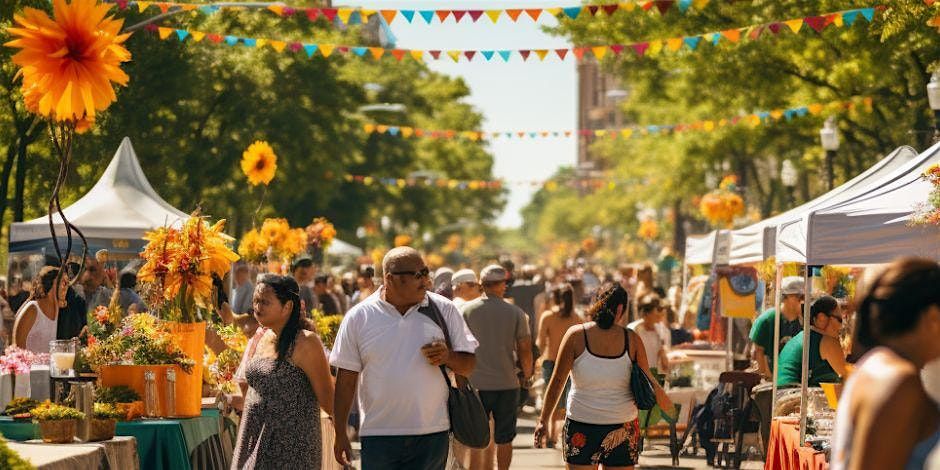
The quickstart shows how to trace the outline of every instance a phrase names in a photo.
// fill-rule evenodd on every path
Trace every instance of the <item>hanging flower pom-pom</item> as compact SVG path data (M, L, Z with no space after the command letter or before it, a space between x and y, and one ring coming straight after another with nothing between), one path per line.
M256 141L248 147L243 154L241 162L241 169L247 177L251 185L256 186L260 184L268 185L274 177L277 169L277 157L272 148L266 141Z
M97 0L53 0L53 19L41 10L26 7L21 14L14 15L15 25L6 29L14 39L6 43L7 47L20 49L12 58L13 64L19 65L25 104L29 111L54 121L75 123L85 127L94 120L96 114L108 108L117 99L111 84L126 85L130 77L120 69L121 64L131 59L131 53L122 45L131 34L120 34L124 21L108 15L111 5L98 4Z

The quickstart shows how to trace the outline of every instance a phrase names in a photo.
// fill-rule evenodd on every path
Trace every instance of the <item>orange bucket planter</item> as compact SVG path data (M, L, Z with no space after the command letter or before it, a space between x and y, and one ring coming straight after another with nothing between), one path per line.
M175 368L177 377L185 374L178 366L164 365L141 366L137 365L110 365L100 367L98 379L99 385L105 387L126 386L134 390L143 400L145 396L145 382L144 375L146 371L153 371L155 376L156 400L156 415L162 417L167 417L166 406L166 374L168 369ZM179 383L177 383L177 396L179 396Z
M197 417L201 415L202 402L203 366L203 356L205 348L205 342L206 322L187 323L167 322L167 326L177 346L195 363L191 373L188 374L178 369L176 376L176 417Z

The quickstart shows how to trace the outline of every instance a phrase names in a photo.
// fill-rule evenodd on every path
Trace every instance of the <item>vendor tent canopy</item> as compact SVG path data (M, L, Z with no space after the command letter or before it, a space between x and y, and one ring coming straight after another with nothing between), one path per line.
M726 230L716 230L707 234L701 235L693 235L686 238L685 265L711 264L716 261L720 264L726 264L727 256L730 243L730 231Z
M101 177L88 193L63 211L70 222L81 230L88 240L90 253L105 248L113 253L138 254L146 243L141 239L146 232L162 226L178 226L189 216L165 201L156 193L145 176L129 139L125 136L113 158ZM32 220L11 224L9 253L26 252L54 253L47 216ZM57 213L53 218L57 235L63 244L65 239L65 227ZM73 241L81 251L81 240L75 235Z
M831 201L792 220L779 225L776 246L778 261L807 263L813 265L836 264L865 264L886 263L900 256L923 256L940 260L940 230L936 227L910 227L909 222L912 214L918 204L926 202L933 186L921 177L925 169L940 161L940 143L932 147L894 171L853 194L850 198Z
M364 253L362 249L351 244L335 238L326 250L326 254L330 256L358 257L363 255Z
M731 243L729 264L736 265L760 262L775 255L776 249L775 243L777 226L784 222L792 220L825 205L846 200L862 192L872 184L887 176L917 157L917 153L912 147L902 146L893 151L867 170L836 188L816 198L797 207L749 226L731 232Z
M934 226L916 227L909 226L911 217L917 205L926 203L934 186L922 177L922 173L931 165L940 163L940 143L925 152L921 164L897 179L843 204L833 205L809 214L807 260L812 265L837 264L863 264L886 263L900 256L917 256L940 261L940 227Z

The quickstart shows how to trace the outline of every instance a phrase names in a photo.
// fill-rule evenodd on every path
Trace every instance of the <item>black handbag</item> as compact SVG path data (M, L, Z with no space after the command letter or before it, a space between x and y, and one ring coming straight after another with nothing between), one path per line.
M477 449L482 449L487 447L490 441L490 430L488 417L477 392L470 384L468 378L454 373L454 384L450 380L445 366L441 365L440 368L449 391L448 400L448 411L451 429L450 430L456 440L466 446ZM428 306L417 310L427 316L442 329L448 349L453 350L448 328L440 312L434 302L428 299Z
M632 394L639 410L651 410L657 403L653 386L649 378L639 365L633 356L631 356L631 370L630 385ZM626 342L629 355L629 331L626 331Z

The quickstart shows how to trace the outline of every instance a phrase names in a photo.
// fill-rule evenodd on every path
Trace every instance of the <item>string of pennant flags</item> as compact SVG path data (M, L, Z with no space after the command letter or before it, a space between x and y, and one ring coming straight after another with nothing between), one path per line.
M685 124L653 125L637 125L614 129L588 129L555 131L541 130L486 131L478 130L434 130L412 127L369 123L363 125L363 131L368 134L377 134L405 138L464 139L475 141L483 139L524 139L570 137L582 137L619 139L627 139L638 136L671 134L684 132L701 131L707 132L731 126L744 125L755 127L780 121L788 121L809 115L818 115L826 111L835 112L846 110L860 110L871 113L873 101L871 97L860 97L852 100L817 103L785 109L777 109L752 113L723 119L703 120Z
M368 9L356 7L342 8L318 8L294 7L281 4L268 5L263 8L283 17L304 16L313 22L323 17L331 22L338 19L342 24L356 24L369 21L372 16L378 14L389 24L398 21L419 24L446 23L451 17L456 24L465 21L475 23L483 17L494 23L507 20L514 23L521 18L530 18L534 23L544 16L575 19L583 16L587 17L610 16L622 11L627 12L638 11L657 12L664 15L672 9L684 13L693 8L698 10L706 7L712 0L641 0L605 4L549 7L541 8L461 9ZM136 7L141 14L151 8L158 8L163 14L175 9L197 13L212 14L222 10L247 10L246 6L241 5L209 4L116 0L109 0L121 9Z
M874 21L876 12L885 7L870 7L748 26L697 35L654 40L627 44L600 45L553 49L456 50L389 49L377 47L311 43L263 38L252 38L148 25L148 29L157 33L161 40L175 39L182 43L199 43L207 39L215 45L240 46L260 49L266 46L279 53L287 51L294 53L304 52L309 58L317 55L327 58L337 53L378 60L386 56L394 57L398 62L408 58L418 61L433 59L449 58L455 62L481 60L489 62L495 58L507 62L514 57L521 57L524 62L534 56L541 61L556 55L560 61L572 56L580 60L587 55L592 55L599 60L610 54L618 56L627 51L632 51L637 57L654 56L664 51L677 52L681 50L696 51L703 42L716 46L727 43L736 44L744 39L756 40L767 33L775 36L787 31L798 34L807 28L819 33L830 27L851 27L860 17L870 23Z
M379 185L394 188L419 187L430 187L461 190L498 190L510 186L540 188L551 191L563 188L598 189L608 188L613 189L631 184L631 181L599 178L579 178L561 181L557 180L465 180L446 178L393 178L348 174L343 176L346 182L357 183L368 186Z

